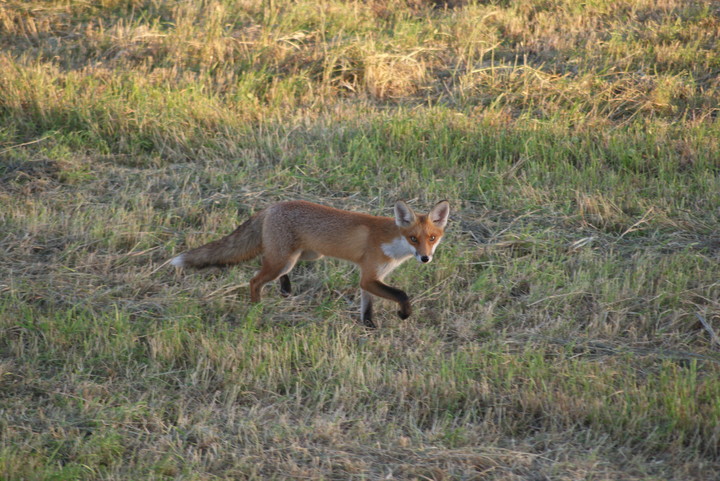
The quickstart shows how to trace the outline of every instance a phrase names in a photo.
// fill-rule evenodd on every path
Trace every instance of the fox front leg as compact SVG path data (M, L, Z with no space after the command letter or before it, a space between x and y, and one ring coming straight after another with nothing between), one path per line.
M406 319L413 313L408 295L402 290L387 285L376 279L366 279L361 281L361 288L366 291L374 295L388 299L397 302L400 308L397 313L402 320Z
M372 295L368 292L364 290L361 290L361 319L364 325L369 328L377 328L373 320L373 304Z

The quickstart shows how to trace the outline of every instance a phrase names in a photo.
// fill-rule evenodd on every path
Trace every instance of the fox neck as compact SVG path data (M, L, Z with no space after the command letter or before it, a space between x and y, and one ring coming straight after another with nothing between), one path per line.
M403 235L399 235L390 242L381 244L381 247L384 254L389 257L396 260L403 260L416 254L416 250L407 240Z

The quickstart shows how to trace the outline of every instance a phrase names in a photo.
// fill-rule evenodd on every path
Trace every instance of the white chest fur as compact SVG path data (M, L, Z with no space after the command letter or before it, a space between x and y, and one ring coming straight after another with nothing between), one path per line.
M381 244L381 248L384 254L389 257L396 260L401 260L415 254L415 248L409 243L405 237L400 236L387 243Z

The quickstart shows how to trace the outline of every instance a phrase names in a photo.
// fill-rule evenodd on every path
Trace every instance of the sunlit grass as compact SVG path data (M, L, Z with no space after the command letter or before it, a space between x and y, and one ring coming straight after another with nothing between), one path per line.
M380 479L709 479L717 473L720 417L717 344L712 335L719 322L719 151L718 14L704 2L344 2L174 2L137 0L86 2L5 2L0 8L0 351L0 479ZM293 274L295 296L284 300L270 285L261 306L248 305L247 283L258 262L231 269L176 274L162 264L175 254L229 232L244 218L274 202L294 197L385 216L400 197L422 211L444 198L453 206L449 232L430 267L408 262L389 280L414 298L414 317L400 322L390 304L378 303L379 330L367 333L357 325L358 272L334 259L300 265Z

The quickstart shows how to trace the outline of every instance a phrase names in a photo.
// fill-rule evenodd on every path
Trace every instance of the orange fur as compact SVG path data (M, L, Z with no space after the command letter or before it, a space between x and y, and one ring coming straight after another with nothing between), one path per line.
M449 213L449 204L445 201L438 203L428 215L417 215L403 202L399 201L395 207L395 219L341 210L304 201L289 201L275 204L255 215L226 237L189 251L173 259L172 264L179 267L201 267L234 264L262 254L262 268L250 281L250 302L260 302L262 286L280 277L282 293L289 294L290 284L288 274L298 260L313 260L325 256L348 260L361 267L362 317L367 325L373 326L370 294L397 301L400 306L399 314L403 319L411 314L410 301L404 291L384 285L383 278L413 254L421 262L429 262L436 247L442 237Z

